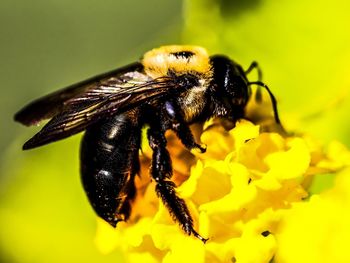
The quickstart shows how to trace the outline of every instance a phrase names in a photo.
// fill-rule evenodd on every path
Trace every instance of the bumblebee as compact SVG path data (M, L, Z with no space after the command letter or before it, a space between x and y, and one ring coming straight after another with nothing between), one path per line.
M260 72L257 63L253 62L247 70L224 55L209 56L203 47L174 45L160 47L147 52L139 62L96 76L35 100L19 111L15 116L15 120L27 126L36 124L45 119L50 119L40 131L24 144L23 149L26 150L41 146L67 137L85 130L81 145L80 155L81 161L81 179L88 198L96 214L115 227L118 222L127 220L131 212L131 203L135 196L134 178L140 172L139 155L141 144L141 129L147 125L147 135L150 147L153 151L150 170L150 174L156 184L155 191L166 207L174 220L178 223L186 234L195 236L204 242L208 240L197 233L193 226L193 220L183 199L179 198L176 193L176 185L171 181L172 173L172 166L165 135L166 130L173 130L187 150L196 149L204 153L206 148L195 140L188 125L203 122L214 116L234 122L245 117L244 109L251 95L251 86L254 84L265 88L269 94L272 102L275 120L280 125L275 98L267 86L260 81L250 82L247 77L248 73L255 68Z

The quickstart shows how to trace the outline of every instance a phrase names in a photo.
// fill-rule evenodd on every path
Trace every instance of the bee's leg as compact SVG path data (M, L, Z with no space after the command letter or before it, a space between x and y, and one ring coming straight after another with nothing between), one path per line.
M172 126L172 130L174 130L176 134L186 148L190 150L194 149L198 149L201 153L205 153L206 151L206 145L201 145L195 142L194 136L193 135L188 125L183 121L173 121Z
M257 69L258 79L259 82L262 81L262 71L260 67L259 66L258 62L254 61L250 64L250 65L248 69L245 72L245 74L249 74L253 69ZM262 101L262 93L261 88L259 85L258 87L255 94L255 101L259 103L263 102Z
M193 228L193 221L188 209L186 205L184 200L178 197L175 190L176 186L170 179L172 175L172 168L171 161L169 153L166 148L166 139L163 130L162 132L159 126L159 130L152 126L148 131L148 136L150 147L152 148L153 152L151 168L151 174L156 182L156 192L158 196L162 199L162 201L169 211L170 214L175 221L179 222L184 232L189 235L193 234L194 236L198 238L205 243L207 240L198 234Z
M168 100L165 104L167 115L169 119L171 124L170 126L172 130L173 130L186 148L190 150L194 149L198 149L202 154L206 151L206 147L195 142L194 136L193 135L190 129L188 124L186 124L179 108L176 104L169 101Z
M245 74L249 74L253 69L256 69L258 74L258 81L262 81L262 71L260 67L259 66L258 62L254 61L253 61L245 72Z

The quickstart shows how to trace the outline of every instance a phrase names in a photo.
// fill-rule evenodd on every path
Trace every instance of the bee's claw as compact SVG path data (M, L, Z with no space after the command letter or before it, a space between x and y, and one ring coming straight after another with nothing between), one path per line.
M194 230L192 228L192 234L197 238L200 240L205 244L209 239L210 238L205 238L203 237Z

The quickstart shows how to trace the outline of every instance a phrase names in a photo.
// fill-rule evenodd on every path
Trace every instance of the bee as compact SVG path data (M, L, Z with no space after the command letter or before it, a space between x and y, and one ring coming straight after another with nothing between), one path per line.
M173 130L184 146L188 150L197 149L204 154L206 148L195 140L189 125L206 121L210 118L216 117L234 122L245 117L244 109L251 95L251 85L257 85L266 89L271 99L276 123L280 124L275 97L267 86L261 81L250 82L246 75L255 68L260 72L257 62L253 62L247 70L229 58L223 55L209 56L204 47L173 45L154 49L146 53L140 61L112 71L96 76L35 100L19 111L15 116L15 120L27 126L36 124L45 119L50 119L42 129L23 145L24 150L35 148L70 136L86 130L81 143L80 157L81 163L80 167L82 183L88 198L96 214L115 228L119 221L127 221L131 212L131 203L135 196L136 190L134 183L135 176L140 173L139 154L141 143L141 129L147 125L147 139L153 152L150 170L150 175L156 183L155 190L172 217L181 227L186 234L195 236L204 242L208 241L194 229L193 220L184 200L177 196L176 186L172 180L172 165L165 135L166 130Z

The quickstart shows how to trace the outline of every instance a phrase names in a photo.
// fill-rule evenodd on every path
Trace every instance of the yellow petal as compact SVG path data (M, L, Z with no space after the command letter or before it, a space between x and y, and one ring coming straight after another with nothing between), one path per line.
M299 138L294 138L287 141L287 146L290 148L286 151L273 153L267 156L265 160L270 169L267 174L270 175L279 180L285 180L299 178L305 173L310 163L310 154L305 141Z

